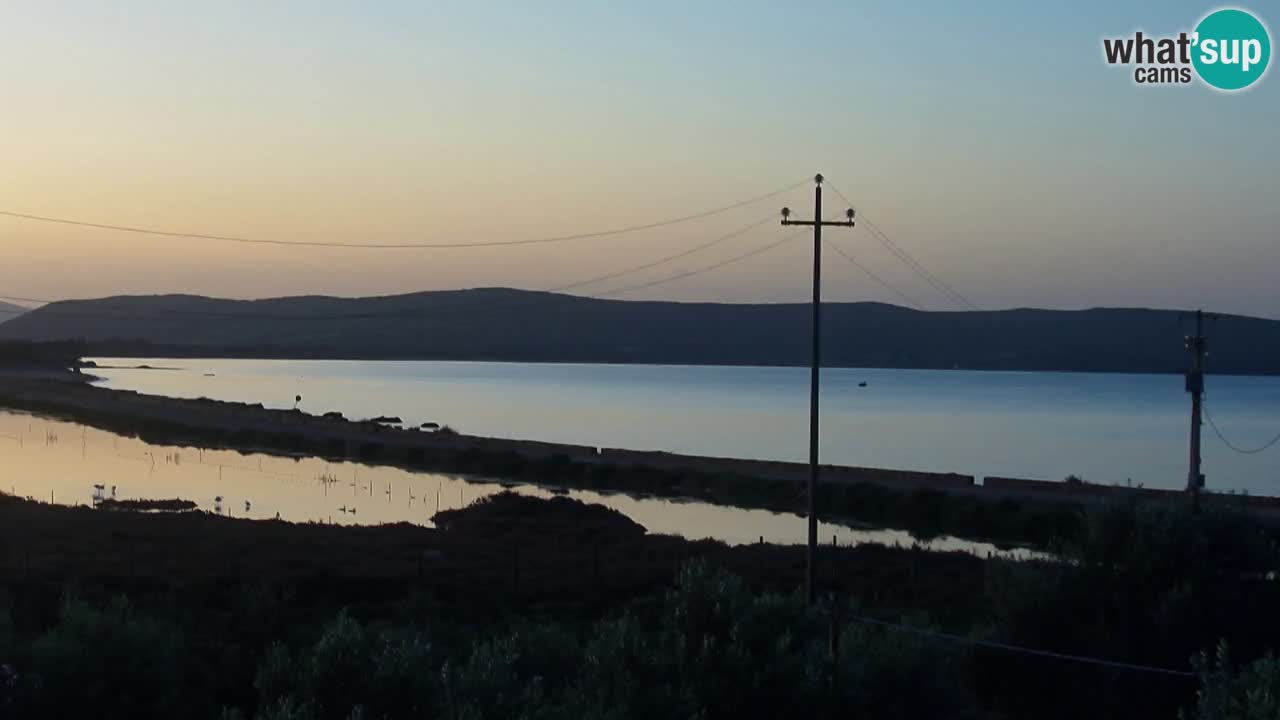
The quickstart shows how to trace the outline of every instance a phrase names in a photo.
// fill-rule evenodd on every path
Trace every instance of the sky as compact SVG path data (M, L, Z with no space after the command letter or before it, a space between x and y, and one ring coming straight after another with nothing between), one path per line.
M0 210L195 233L346 243L485 242L595 231L696 213L795 184L821 172L891 239L968 300L981 308L1130 306L1194 308L1280 318L1280 141L1280 79L1274 71L1248 92L1227 95L1199 86L1141 87L1102 59L1101 38L1187 30L1216 5L1191 2L601 2L240 2L27 2L0 3ZM806 219L813 213L811 184L778 197L700 220L638 233L544 245L438 250L393 250L269 247L145 236L0 217L0 295L47 298L179 292L246 298L304 294L369 295L468 287L551 288L646 263L770 217L785 203ZM617 295L621 298L767 302L807 300L812 243L801 239L717 270ZM957 310L863 229L827 229L827 238L924 309ZM602 293L698 270L785 237L771 221L701 253L575 292ZM902 301L829 250L823 267L826 299ZM1280 24L1280 6L1259 2L1249 9ZM844 209L828 189L827 212Z

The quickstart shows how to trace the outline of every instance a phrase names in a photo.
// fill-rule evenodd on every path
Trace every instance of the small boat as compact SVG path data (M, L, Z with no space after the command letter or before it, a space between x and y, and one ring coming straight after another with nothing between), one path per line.
M867 387L868 383L865 381L861 381L858 383L858 387L863 388Z

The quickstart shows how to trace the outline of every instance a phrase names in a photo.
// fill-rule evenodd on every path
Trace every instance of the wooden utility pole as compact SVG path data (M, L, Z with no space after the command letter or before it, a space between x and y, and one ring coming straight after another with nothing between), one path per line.
M812 293L810 403L809 472L807 492L807 512L808 530L806 560L806 594L809 605L814 605L817 597L816 585L817 517L816 497L819 469L819 413L821 349L820 321L821 317L821 231L824 226L854 227L854 209L847 209L845 221L823 221L822 216L822 188L823 176L819 173L815 178L815 203L813 219L809 221L791 220L789 208L782 208L782 225L812 226L814 230Z
M1195 334L1185 338L1185 347L1191 354L1191 365L1186 377L1186 389L1191 395L1192 400L1191 409L1189 455L1189 468L1187 482L1187 491L1191 499L1193 509L1198 511L1200 502L1199 494L1205 483L1205 479L1201 469L1201 450L1202 404L1204 385L1203 359L1207 349L1207 339L1203 334L1203 312L1197 309L1195 320Z

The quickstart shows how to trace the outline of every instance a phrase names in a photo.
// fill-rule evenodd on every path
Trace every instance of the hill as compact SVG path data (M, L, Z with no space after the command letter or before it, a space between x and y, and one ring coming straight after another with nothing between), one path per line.
M24 307L0 301L0 324L26 313L30 309Z
M732 304L605 300L511 289L475 289L352 299L316 296L244 301L181 295L120 297L54 303L0 325L0 339L86 341L89 353L105 355L488 360L692 364L803 365L808 363L808 304ZM1181 372L1185 366L1183 313L1174 310L1122 309L925 312L879 303L833 303L824 305L824 364L844 366L1133 372ZM1226 315L1209 324L1213 373L1280 374L1280 321Z

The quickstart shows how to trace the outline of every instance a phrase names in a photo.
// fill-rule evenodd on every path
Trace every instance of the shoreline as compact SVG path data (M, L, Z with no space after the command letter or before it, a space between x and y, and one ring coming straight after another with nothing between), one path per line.
M412 430L234 402L178 399L94 386L91 375L76 371L0 372L0 407L56 417L156 443L290 456L308 455L336 461L349 460L422 472L442 472L507 482L701 501L714 504L780 512L802 512L809 466L802 463L748 460L593 447ZM966 475L824 465L819 504L831 510L822 519L843 524L903 529L924 538L946 535L1001 544L1036 546L1075 527L1081 506L1111 499L1182 496L1173 491L1002 478L977 479ZM1266 515L1280 515L1280 499L1240 498Z
M764 363L635 362L600 360L562 360L550 359L516 360L508 358L468 357L417 357L334 355L277 354L273 355L219 354L213 348L195 348L200 351L185 355L159 353L130 355L89 353L84 357L108 360L222 360L300 362L403 362L508 364L520 366L535 365L589 365L688 368L728 368L809 370L806 364L783 365ZM935 365L835 365L823 365L822 370L913 371L982 373L1029 373L1139 376L1185 376L1185 369L1115 370L1012 367L967 367ZM1215 375L1249 378L1279 378L1280 373L1265 373L1216 371ZM126 366L100 366L104 369L144 369L169 370L174 368ZM155 350L173 350L181 348L162 347Z
M495 501L455 510L439 528L425 528L403 523L356 527L233 518L200 511L150 512L50 505L0 493L0 588L59 591L67 585L200 593L258 585L293 588L304 596L385 603L408 592L426 592L442 606L471 610L529 607L585 609L607 607L669 587L682 565L700 558L734 571L754 584L787 592L803 583L805 563L802 547L772 544L733 545L650 533L614 511L572 500L516 498L509 510L494 512ZM824 588L889 600L928 597L931 605L967 616L978 613L984 568L993 561L961 552L862 544L824 549Z

